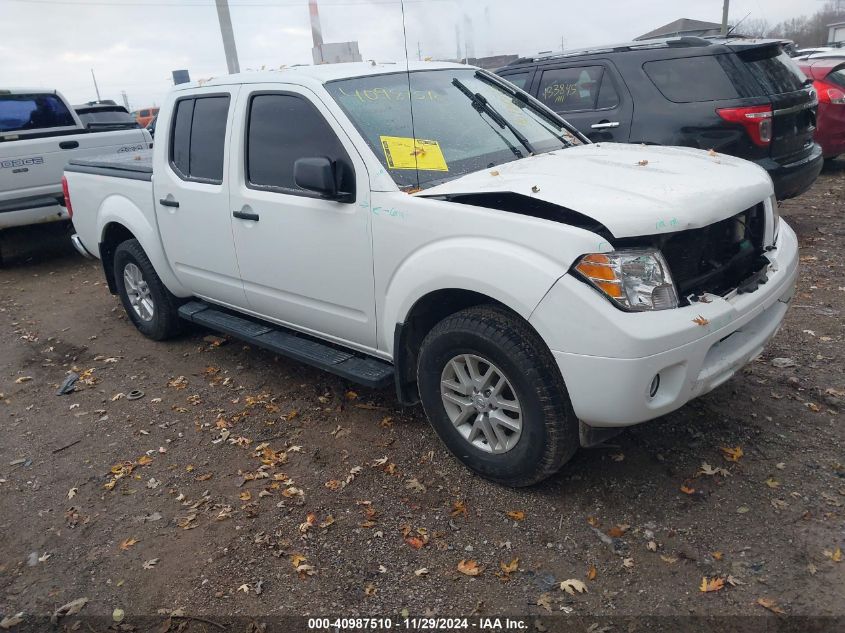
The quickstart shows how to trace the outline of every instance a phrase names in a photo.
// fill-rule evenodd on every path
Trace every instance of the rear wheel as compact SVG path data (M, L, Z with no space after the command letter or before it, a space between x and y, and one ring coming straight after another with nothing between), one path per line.
M114 256L114 274L118 293L128 316L138 330L151 339L162 340L172 337L180 331L180 320L178 316L178 308L179 300L165 288L140 244L136 239L123 241L116 249Z
M469 468L488 479L510 486L527 486L542 480L555 472L573 456L579 445L578 424L559 371L550 352L535 331L519 317L497 306L479 306L460 311L446 318L434 327L423 342L418 363L418 384L424 409L435 430L448 449Z

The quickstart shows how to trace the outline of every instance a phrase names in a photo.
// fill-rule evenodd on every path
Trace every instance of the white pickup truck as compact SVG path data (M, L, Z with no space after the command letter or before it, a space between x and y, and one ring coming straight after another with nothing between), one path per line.
M173 89L161 111L154 152L114 161L73 161L65 171L79 251L101 258L110 290L119 294L131 320L142 333L156 340L171 336L188 320L376 388L394 384L401 404L421 403L447 448L476 473L510 486L530 485L558 470L581 445L592 445L624 427L662 416L722 383L760 353L781 324L794 291L798 258L795 232L779 219L771 180L761 168L742 160L693 149L589 143L555 114L507 82L474 67L423 62L409 65L340 64L237 75Z
M0 230L5 228L67 219L67 212L64 206L61 179L64 167L70 159L110 154L132 152L151 147L151 135L138 126L130 128L96 120L82 120L79 113L55 90L15 88L0 90ZM87 112L96 108L89 105L79 107L87 119Z

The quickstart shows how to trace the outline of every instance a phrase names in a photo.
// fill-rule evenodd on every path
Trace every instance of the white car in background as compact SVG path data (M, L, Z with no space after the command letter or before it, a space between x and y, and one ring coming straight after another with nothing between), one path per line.
M55 90L26 88L0 88L0 230L11 227L63 220L68 218L64 205L61 178L64 167L71 159L133 152L151 147L151 138L148 132L140 127L117 126L90 121L85 122L63 96ZM93 111L109 109L88 104L82 107L84 116Z
M110 291L119 295L134 326L156 341L174 335L187 320L375 388L393 385L401 404L420 402L444 444L471 470L506 485L527 486L555 472L582 445L592 445L625 427L664 415L718 386L761 353L782 322L794 292L798 263L796 235L779 217L771 179L763 169L745 160L696 149L590 142L537 100L492 74L466 65L414 62L408 72L392 64L333 64L230 76L173 89L162 107L155 150L117 160L74 160L65 171L78 251L101 258Z

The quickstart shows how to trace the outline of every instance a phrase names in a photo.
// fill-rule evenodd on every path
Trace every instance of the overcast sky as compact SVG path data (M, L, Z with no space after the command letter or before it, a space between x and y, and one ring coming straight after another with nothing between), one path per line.
M126 90L132 108L160 103L171 85L170 70L187 68L193 80L226 74L226 67L214 0L0 0L0 86L57 88L75 103L95 98L90 69L94 68L102 97L120 100L120 90ZM462 46L469 41L477 56L513 53L521 54L625 41L675 19L685 17L719 22L723 0L587 0L404 0L409 56L455 57L457 24L462 30ZM229 0L241 70L311 62L311 37L306 0ZM398 0L320 0L320 14L325 42L357 40L364 59L387 61L404 59L402 12ZM750 13L750 18L765 18L771 23L815 12L822 4L816 0L732 0L730 20L734 22ZM466 15L470 18L472 34L468 34Z

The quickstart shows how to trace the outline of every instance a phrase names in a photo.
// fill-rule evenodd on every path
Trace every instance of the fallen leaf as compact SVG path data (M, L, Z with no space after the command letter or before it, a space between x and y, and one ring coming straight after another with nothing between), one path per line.
M785 611L779 606L775 600L768 598L757 598L759 599L755 602L759 605L777 614L784 615Z
M724 589L724 579L720 578L713 578L709 580L705 577L702 577L702 581L699 587L700 591L705 593L718 591Z
M250 588L248 584L245 583L238 587L237 591L240 592L249 593Z
M583 593L588 592L587 586L581 581L577 579L570 579L560 582L560 589L566 592L571 595L575 595L575 593Z
M124 540L119 544L119 548L124 551L128 550L130 548L139 542L139 540L134 538L135 537L131 537Z
M148 570L152 569L156 566L160 559L159 558L155 558L143 562L143 566L142 564L143 569Z
M645 159L643 159L637 162L638 167L639 166L645 166L649 164L649 161Z
M18 612L17 614L11 615L6 616L0 619L0 629L7 630L20 624L24 621L25 612Z
M711 554L713 558L713 559L717 561L721 561L723 557L723 553L720 551L715 551Z
M768 487L774 489L780 487L780 482L772 478L768 478L765 482Z
M461 515L465 517L469 515L464 501L458 500L454 502L450 515L450 516L455 517Z
M834 562L838 563L842 561L842 552L840 547L837 547L834 551L826 550L823 552L824 556L825 556Z
M514 573L518 571L519 558L514 558L508 563L503 562L505 561L500 561L499 566L501 570L502 574L501 575L497 574L502 580L508 580L511 573Z
M537 600L536 604L543 607L550 612L552 611L552 602L551 595L547 593L543 593Z
M412 478L405 483L405 488L417 492L422 493L426 491L426 487L422 484L415 478Z
M620 524L612 528L607 531L607 535L613 538L620 538L626 533L630 526L625 524Z
M15 381L16 384L22 384L30 381L34 379L30 376L22 376L18 378Z
M726 579L726 582L732 586L738 586L746 584L741 580L737 578L732 575L728 575Z
M588 570L586 576L588 580L593 581L596 579L597 575L597 570L595 566L591 565Z
M660 555L661 560L662 560L668 564L673 564L677 562L678 558L674 556L670 555Z
M596 517L592 516L588 516L587 518L587 522L590 526L594 527L598 527L600 524L600 520Z
M524 511L518 510L520 511L507 511L506 514L507 517L515 521L523 521L526 515Z
M239 494L239 499L246 502L250 501L252 497L251 493L247 490L248 491L244 491Z
M428 575L429 571L427 567L423 567L416 570L415 570L414 574L419 577L422 576Z
M700 326L704 326L709 325L710 321L702 316L703 315L698 315L696 318L692 319L692 322Z
M67 498L70 499L74 498L78 492L78 488L77 487L72 487L68 492L67 494Z
M721 447L720 449L722 452L725 459L732 462L737 462L743 457L744 453L741 447L737 446L738 447Z
M709 476L720 475L724 477L728 477L732 474L724 468L718 467L713 467L706 462L702 462L701 467L697 474L705 475Z
M479 567L476 561L470 559L468 560L464 559L459 562L457 566L457 570L461 573L468 576L478 576L481 572L483 568Z
M620 462L624 461L625 457L624 453L611 453L609 456L612 461L616 462Z
M60 617L70 616L78 614L88 601L88 597L83 597L64 604L54 611L51 617L51 622L55 627Z
M629 569L634 567L634 559L632 558L624 558L622 562L622 566Z
M690 495L694 494L696 489L686 486L687 485L683 485L678 489L685 494Z
M656 541L651 540L647 542L646 547L649 551L656 552L658 548Z
M348 400L354 400L358 398L358 394L355 392L350 390L345 393L345 398Z

